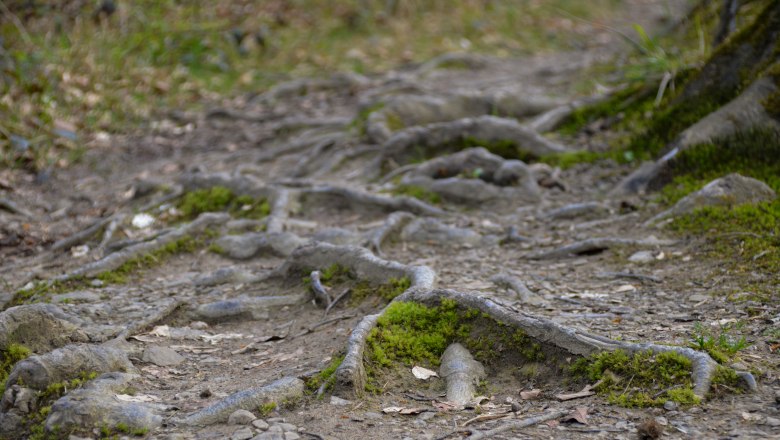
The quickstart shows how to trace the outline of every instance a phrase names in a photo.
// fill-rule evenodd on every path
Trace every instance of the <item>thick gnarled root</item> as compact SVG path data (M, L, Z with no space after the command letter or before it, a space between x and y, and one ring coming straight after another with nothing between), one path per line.
M404 294L396 298L394 302L414 302L430 307L440 306L443 301L454 302L459 308L468 311L474 311L493 320L506 328L518 330L543 347L549 347L572 356L585 357L605 351L623 350L629 353L650 352L657 354L673 352L683 356L691 361L693 392L698 398L705 398L709 390L718 365L709 355L686 347L660 345L649 343L634 343L617 341L558 324L548 319L514 309L510 306L480 295L449 290L411 289ZM375 327L382 313L365 317L353 331L348 344L344 361L336 371L337 385L336 392L361 395L367 379L363 356L369 335ZM749 373L741 373L744 383L750 383Z

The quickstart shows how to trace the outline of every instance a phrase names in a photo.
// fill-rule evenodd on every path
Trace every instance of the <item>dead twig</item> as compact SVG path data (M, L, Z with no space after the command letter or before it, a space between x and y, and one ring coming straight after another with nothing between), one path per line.
M351 293L351 289L347 288L332 301L326 308L324 314L325 317L333 307L340 301L344 298Z
M326 309L326 314L331 305L332 301L328 292L324 286L322 285L320 277L321 275L320 271L313 271L310 275L311 284L311 288L315 296L315 298L319 300L320 305Z
M296 338L313 332L318 328L331 323L337 322L343 320L354 318L356 316L354 313L350 315L345 315L324 320L317 323L307 328L303 331L291 337Z
M469 433L468 440L476 440L488 438L492 438L498 434L535 425L547 421L563 417L568 414L568 411L562 410L555 410L544 414L524 419L520 421L510 423L488 431L480 431L469 428L459 428L436 438L436 440L443 440L458 433Z

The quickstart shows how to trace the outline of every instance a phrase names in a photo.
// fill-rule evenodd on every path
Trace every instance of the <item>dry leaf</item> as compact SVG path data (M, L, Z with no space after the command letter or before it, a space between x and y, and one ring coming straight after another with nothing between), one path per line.
M576 407L574 411L560 420L563 422L576 422L581 424L588 425L588 407L579 406L581 407Z
M434 371L418 366L414 366L412 369L412 373L417 379L426 380L432 377L438 377L438 374Z
M165 337L170 337L170 327L166 325L162 325L160 326L155 326L151 332L149 334L154 336Z
M455 411L462 410L463 406L452 402L444 401L435 401L435 399L432 403L433 407L439 411Z
M630 284L626 284L618 287L615 291L617 293L627 292L636 291L637 289L636 287Z
M529 391L521 391L520 395L521 399L526 400L533 400L538 398L541 394L541 390L539 389L533 389Z
M147 395L139 394L141 395L136 395L116 394L115 396L118 400L126 402L153 402L161 400L157 396Z

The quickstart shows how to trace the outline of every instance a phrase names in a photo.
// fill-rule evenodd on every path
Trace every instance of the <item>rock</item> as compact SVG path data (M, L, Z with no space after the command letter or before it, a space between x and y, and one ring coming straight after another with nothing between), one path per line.
M129 360L125 351L117 348L100 345L72 344L41 355L32 356L17 363L11 371L6 384L23 383L27 386L38 390L43 390L49 385L77 378L85 371L99 373L120 372L135 372L135 368Z
M284 432L296 432L298 427L294 425L289 423L279 423L277 426L281 427Z
M256 419L251 422L252 426L260 430L265 431L269 429L269 424L265 421L261 419Z
M249 427L242 427L237 430L232 434L231 439L232 440L247 440L252 439L254 435L252 431Z
M107 373L88 383L83 387L71 391L52 405L50 413L45 422L46 430L51 431L57 429L64 431L104 426L113 429L120 425L124 426L132 430L140 429L151 430L161 425L163 420L161 414L168 409L166 406L139 402L130 402L118 400L115 395L141 379L137 375L122 373Z
M11 343L22 344L33 352L44 353L74 342L86 342L90 339L79 327L80 322L75 318L65 313L59 308L51 304L37 303L12 307L0 313L0 350L6 350Z
M330 400L330 404L333 405L340 406L344 406L352 404L353 403L349 400L343 399L336 396L331 396Z
M2 411L7 412L11 410L21 414L27 414L31 413L36 409L37 395L35 390L14 384L5 390L2 399Z
M679 407L679 406L676 402L672 401L668 401L664 402L663 407L666 411L676 411Z
M563 220L577 219L588 220L604 217L610 213L609 208L604 204L597 202L587 202L583 203L578 203L570 204L546 213L545 216L550 219Z
M283 433L284 431L284 429L278 424L274 424L269 427L268 432L273 433Z
M248 259L253 257L260 253L267 253L278 256L289 256L295 248L305 243L305 240L292 233L284 232L277 233L250 233L239 235L229 235L218 238L215 243L222 251L225 256L235 259Z
M653 251L644 250L642 251L638 251L631 255L628 259L631 262L643 264L652 262L656 260Z
M285 432L284 435L284 439L287 440L297 440L301 438L297 433L293 432Z
M736 206L771 201L776 198L776 194L771 188L761 181L735 173L711 181L700 190L688 195L676 203L672 208L657 215L648 221L648 223L655 223L666 218L678 216L693 212L695 209L708 206Z
M270 432L265 432L259 435L252 438L252 440L285 440L285 435L281 431L277 432L273 432L269 431Z
M240 409L235 411L229 416L228 420L228 424L233 425L247 425L251 423L257 419L255 415L251 411Z
M768 416L765 420L765 424L772 427L776 427L780 426L780 419Z
M154 364L158 366L173 366L178 365L185 361L186 359L174 350L168 347L158 346L150 346L145 349L142 356L142 361Z

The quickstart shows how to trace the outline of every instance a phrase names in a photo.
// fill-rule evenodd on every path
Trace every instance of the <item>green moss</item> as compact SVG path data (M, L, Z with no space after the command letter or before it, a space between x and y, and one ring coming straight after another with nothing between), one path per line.
M0 395L4 394L7 379L9 374L17 362L25 359L31 355L31 351L26 347L22 345L14 343L10 343L8 347L0 353Z
M538 159L538 157L527 152L514 142L509 140L497 140L489 141L477 138L466 136L458 147L459 150L476 147L483 147L493 154L500 156L506 159L516 159L528 162Z
M638 407L659 406L669 399L683 405L699 404L699 400L692 392L692 364L689 359L678 353L670 352L655 354L649 351L639 352L631 354L618 350L611 352L604 352L585 358L581 358L572 365L570 372L575 376L584 377L591 381L602 381L595 390L600 394L605 395L610 403L626 407Z
M387 283L376 285L366 281L359 282L351 289L350 300L351 305L358 304L372 295L378 296L388 302L392 300L407 290L411 287L411 280L406 276L401 278L390 278Z
M324 383L326 391L332 388L335 382L335 378L334 373L343 361L345 355L340 355L333 358L326 368L325 368L316 375L309 379L306 383L307 388L309 392L313 393L318 391Z
M362 137L366 135L367 127L367 123L368 119L371 114L380 110L385 107L385 103L380 102L360 110L350 124L350 128L355 131L358 135Z
M409 196L431 204L440 204L442 200L440 195L423 187L415 185L400 185L393 189L392 194L400 196Z
M187 219L193 219L202 213L226 211L237 217L259 219L267 216L270 212L270 205L265 199L257 200L247 195L237 196L230 189L220 186L216 186L208 189L204 189L192 191L184 195L178 206L182 218Z
M712 394L718 394L724 390L727 390L731 392L738 392L742 391L741 380L734 369L719 365L712 379L711 390Z
M225 249L217 244L215 243L211 243L208 248L208 251L219 255L224 255L225 253Z
M191 236L185 236L164 245L158 249L147 254L130 259L117 268L112 270L102 272L95 277L107 284L124 284L128 282L130 275L140 270L155 266L160 264L160 262L174 255L193 252L203 245L202 240Z
M31 288L18 290L9 302L5 305L5 309L18 305L39 302L47 302L51 295L68 292L83 287L88 284L88 279L84 277L75 277L66 281L36 281Z
M277 404L274 402L268 402L263 404L257 409L261 418L265 417L277 409Z

